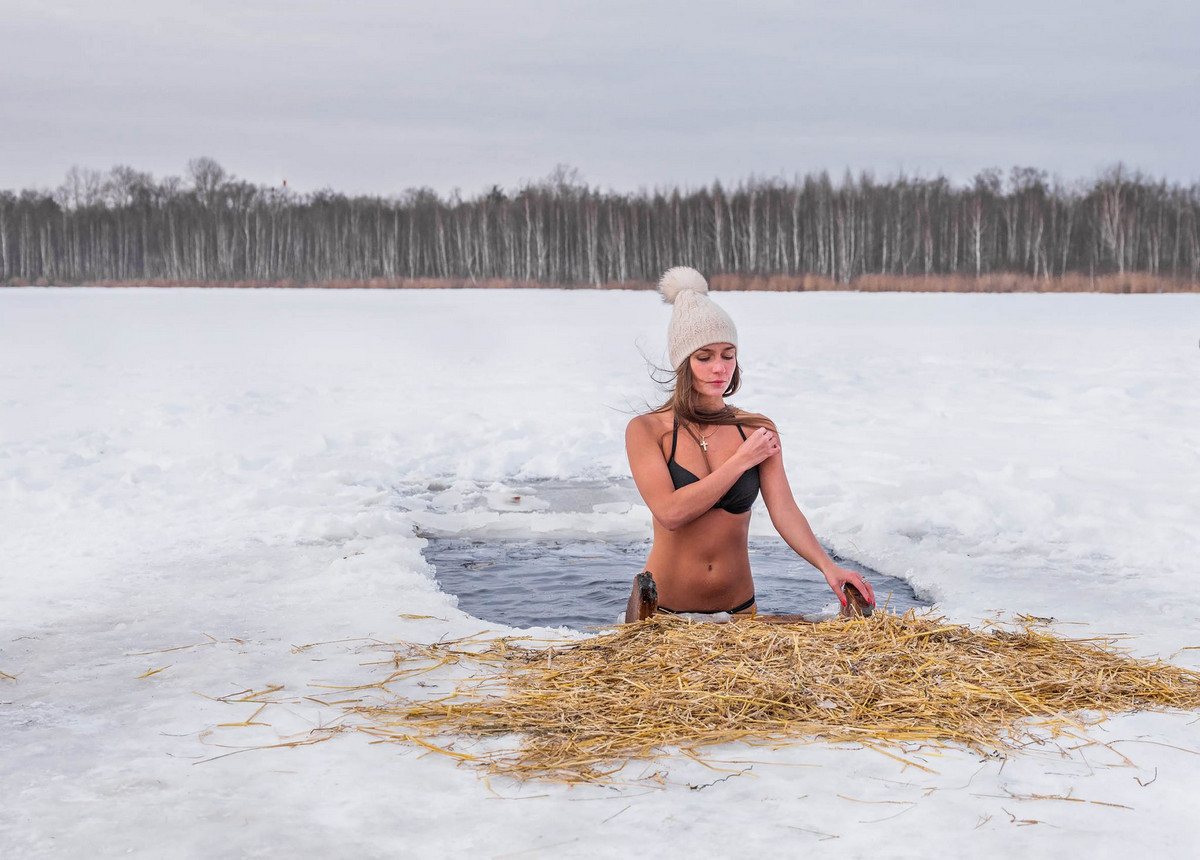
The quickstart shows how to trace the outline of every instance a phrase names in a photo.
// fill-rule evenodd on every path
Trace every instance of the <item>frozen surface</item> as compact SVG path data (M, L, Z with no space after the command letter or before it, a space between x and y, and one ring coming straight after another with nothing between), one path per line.
M629 414L658 398L641 353L661 362L668 309L649 292L364 292L359 291L0 290L0 673L0 743L0 855L7 857L628 856L822 852L829 856L1013 855L1195 856L1200 737L1191 714L1122 714L1089 734L1110 745L1067 754L1050 745L1008 758L909 750L926 772L856 746L722 747L713 754L744 774L728 777L679 756L631 766L629 777L663 771L664 785L619 789L485 781L444 758L348 735L307 747L224 753L300 737L338 718L319 686L368 682L379 674L365 639L429 641L490 630L435 587L421 553L424 535L639 539L649 533L649 514L629 489L621 439ZM842 555L907 579L946 614L965 623L1023 613L1059 618L1065 635L1127 634L1130 650L1199 666L1200 603L1200 296L720 294L739 326L746 388L734 401L779 423L791 482L819 536ZM243 727L258 707L213 698L279 685L300 703L269 707ZM753 533L771 534L761 510Z

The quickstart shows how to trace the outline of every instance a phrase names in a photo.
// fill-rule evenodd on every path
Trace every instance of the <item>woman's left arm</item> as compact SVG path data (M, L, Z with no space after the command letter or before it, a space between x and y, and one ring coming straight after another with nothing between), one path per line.
M763 498L774 526L789 546L822 573L843 606L847 602L842 587L849 581L873 605L875 601L874 593L869 583L857 573L837 565L832 561L816 538L807 520L796 503L783 466L781 450L759 465L760 482Z

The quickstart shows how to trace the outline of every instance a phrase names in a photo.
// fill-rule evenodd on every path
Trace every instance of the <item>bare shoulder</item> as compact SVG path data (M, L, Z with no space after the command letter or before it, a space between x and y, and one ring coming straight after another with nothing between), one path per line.
M627 426L627 438L633 436L658 439L663 433L669 432L671 428L670 416L666 413L651 412L633 417Z

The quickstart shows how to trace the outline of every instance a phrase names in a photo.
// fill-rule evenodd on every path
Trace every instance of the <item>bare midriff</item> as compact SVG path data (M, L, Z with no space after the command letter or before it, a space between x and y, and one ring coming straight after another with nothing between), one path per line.
M748 553L749 513L734 514L715 508L672 532L655 520L653 546L645 568L654 575L660 604L675 610L712 612L727 611L751 598L754 589Z

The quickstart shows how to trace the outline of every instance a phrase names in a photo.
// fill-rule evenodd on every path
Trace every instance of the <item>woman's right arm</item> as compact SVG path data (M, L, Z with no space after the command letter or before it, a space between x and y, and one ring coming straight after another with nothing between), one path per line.
M681 528L709 511L745 471L765 460L770 454L770 440L765 429L755 430L732 456L708 475L679 489L675 489L662 451L660 429L650 415L635 417L629 424L626 433L626 448L632 474L640 494L656 520L671 531Z

